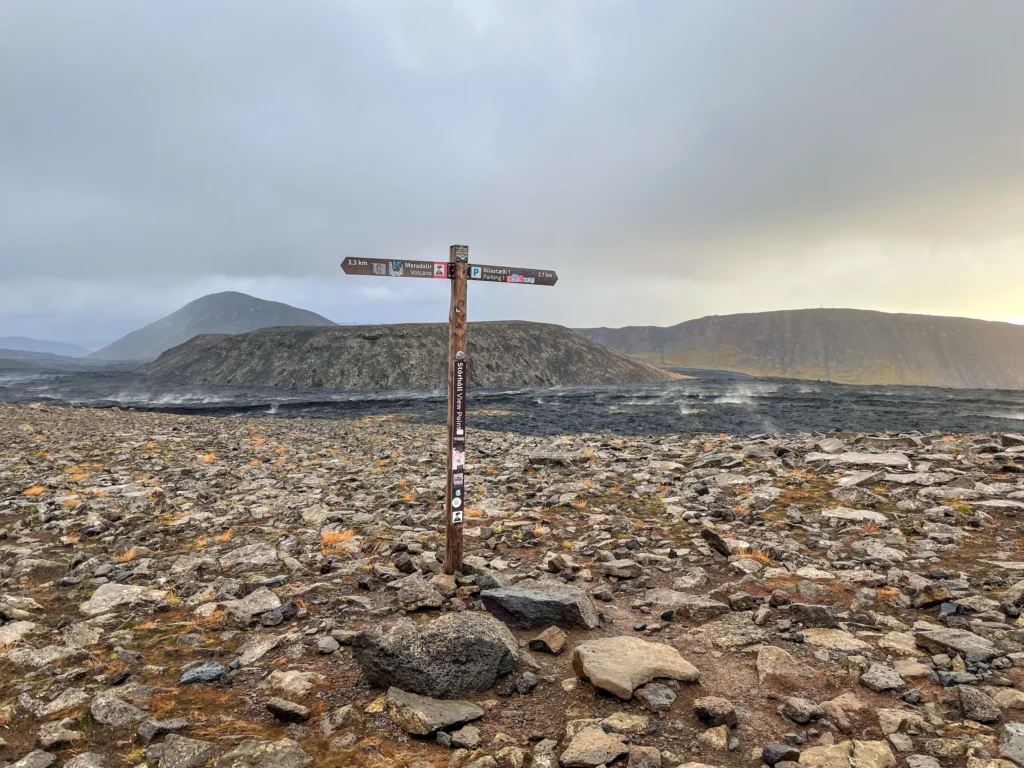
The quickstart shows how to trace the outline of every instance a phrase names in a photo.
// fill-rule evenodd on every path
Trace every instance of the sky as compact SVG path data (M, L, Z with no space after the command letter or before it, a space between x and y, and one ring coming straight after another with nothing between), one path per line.
M24 335L99 346L208 292L238 290L311 309L343 323L444 321L448 292L434 281L344 277L338 265L347 256L446 260L449 244L468 244L472 263L557 269L555 288L472 284L468 318L545 320L575 327L670 324L711 314L826 306L965 316L1024 322L1024 7L1020 0L219 0L3 0L0 4L0 335Z

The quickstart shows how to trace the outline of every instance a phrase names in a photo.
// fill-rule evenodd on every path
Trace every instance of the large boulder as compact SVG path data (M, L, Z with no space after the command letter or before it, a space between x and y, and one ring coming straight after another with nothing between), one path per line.
M506 626L487 614L465 612L445 615L428 624L415 624L409 620L402 620L384 632L373 631L363 632L356 636L352 643L355 659L367 680L381 687L395 687L423 695L439 698L450 698L490 688L497 677L511 672L518 661L518 644Z
M590 641L579 646L574 650L573 667L578 676L589 680L596 687L607 691L624 700L631 699L636 688L657 678L668 678L684 681L695 681L699 679L699 671L682 657L676 649L666 644L649 642L630 636L620 636Z
M590 596L577 587L526 580L513 586L483 591L481 597L487 610L507 624L520 628L546 627L551 625L564 626L573 626L591 629L598 625L597 610Z

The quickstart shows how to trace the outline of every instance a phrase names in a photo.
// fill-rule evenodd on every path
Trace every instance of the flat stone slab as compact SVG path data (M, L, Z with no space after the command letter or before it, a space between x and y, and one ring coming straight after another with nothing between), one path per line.
M870 644L857 638L844 630L823 628L809 628L802 631L806 643L832 650L843 651L859 651L871 649Z
M915 632L915 638L918 646L933 654L942 653L952 650L963 655L968 662L987 661L993 658L1003 655L1004 652L994 646L992 642L987 639L966 630L946 628L937 628L933 630L923 630Z
M386 711L393 722L405 731L413 735L425 736L453 726L473 721L483 717L484 710L471 702L456 700L440 700L407 692L392 686L386 693Z
M624 743L620 735L606 733L601 727L591 727L581 731L574 736L560 758L560 765L564 768L596 768L611 762L629 751L629 747Z
M698 681L700 672L681 656L676 649L666 644L649 642L628 636L597 639L576 647L573 657L573 668L578 676L588 680L596 687L609 692L624 700L630 700L636 688L657 678L668 678L689 682Z
M775 646L765 645L759 650L756 663L759 679L762 683L771 678L784 678L807 679L816 677L817 673L812 667L796 660L793 656L783 649Z
M899 453L886 453L880 454L847 452L838 455L819 453L808 453L804 460L809 463L822 462L846 466L878 466L896 468L908 468L909 460L905 454Z
M882 523L888 520L887 516L882 513L871 510L859 510L842 507L828 509L821 512L822 517L838 520L842 520L854 522L867 522Z
M691 621L700 622L711 621L732 611L727 604L703 596L680 592L669 589L656 589L650 591L647 596L660 611L671 610L675 611L676 617Z
M513 586L483 591L481 597L485 608L496 617L508 625L525 629L552 626L574 626L590 629L595 628L599 622L597 611L592 599L581 588L526 580Z
M111 611L122 606L140 603L154 603L163 599L167 595L166 591L157 590L134 585L127 585L110 582L100 586L87 601L80 605L80 611L89 616L97 616Z

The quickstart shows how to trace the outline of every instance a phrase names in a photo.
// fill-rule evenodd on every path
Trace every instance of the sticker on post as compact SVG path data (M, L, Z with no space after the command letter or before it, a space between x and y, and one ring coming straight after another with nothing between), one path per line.
M463 517L463 513L461 509L452 509L451 516L452 524L458 525L464 523Z

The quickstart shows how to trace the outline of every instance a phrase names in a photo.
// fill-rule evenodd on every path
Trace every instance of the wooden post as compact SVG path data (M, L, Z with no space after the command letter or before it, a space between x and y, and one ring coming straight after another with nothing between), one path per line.
M447 422L448 442L446 472L446 539L444 569L448 576L462 571L463 559L463 523L466 509L465 484L465 463L466 451L465 428L466 398L468 384L466 350L467 324L466 312L467 306L468 246L454 245L450 247L451 299L449 319L448 400Z

